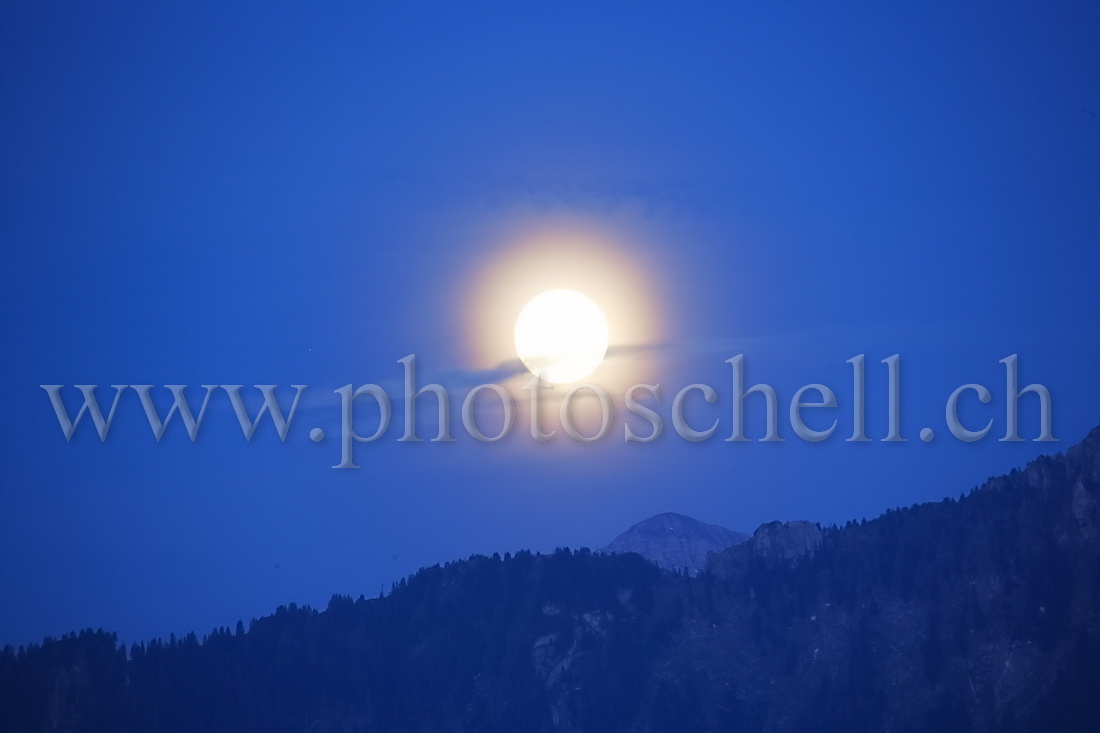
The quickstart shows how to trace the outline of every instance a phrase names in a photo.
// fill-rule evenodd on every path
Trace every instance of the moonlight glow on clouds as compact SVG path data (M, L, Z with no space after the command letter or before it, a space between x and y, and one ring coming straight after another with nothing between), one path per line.
M529 328L517 321L517 315L552 292L572 291L578 297L561 300L536 319L534 311L520 318L523 324L539 324L540 339L577 342L563 348L579 360L576 367L559 373L543 373L547 381L562 383L589 377L610 388L619 389L638 381L649 372L647 359L636 356L628 362L604 354L617 348L653 345L664 341L666 296L653 280L654 267L640 253L625 246L622 232L595 231L580 226L558 226L528 222L515 227L506 227L488 235L495 244L489 257L476 265L469 278L466 322L471 326L467 339L468 361L474 368L492 368L519 357L529 370L550 343L535 344L536 333L520 334ZM546 327L556 311L564 322L575 323L553 338ZM578 349L592 353L585 360ZM580 360L588 363L587 369L579 369Z

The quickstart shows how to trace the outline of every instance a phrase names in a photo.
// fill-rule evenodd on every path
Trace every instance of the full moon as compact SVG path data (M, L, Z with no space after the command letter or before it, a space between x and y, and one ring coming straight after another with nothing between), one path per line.
M517 354L526 368L546 381L560 384L578 381L588 375L600 365L608 349L609 335L607 321L599 306L586 296L574 290L557 289L544 292L528 301L517 318L515 326L515 344Z

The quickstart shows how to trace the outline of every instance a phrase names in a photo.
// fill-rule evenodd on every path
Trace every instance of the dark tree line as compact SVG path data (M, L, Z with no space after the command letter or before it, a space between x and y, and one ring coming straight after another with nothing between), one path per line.
M484 557L423 569L377 599L334 597L323 612L291 605L245 625L123 648L112 633L87 631L0 653L0 731L180 732L475 731L903 731L1093 731L1100 713L1100 433L1066 455L1042 459L963 497L891 511L872 521L824 529L812 549L792 557L768 555L753 540L715 556L699 577L663 571L634 555L594 555L586 550Z

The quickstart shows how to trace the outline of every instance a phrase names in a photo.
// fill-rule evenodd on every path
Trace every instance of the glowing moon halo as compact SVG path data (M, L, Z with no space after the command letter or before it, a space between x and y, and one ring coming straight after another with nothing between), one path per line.
M607 321L599 306L586 296L574 290L557 289L543 292L528 301L521 311L515 323L515 345L517 354L526 368L546 381L560 384L578 381L600 366L609 345L609 333Z

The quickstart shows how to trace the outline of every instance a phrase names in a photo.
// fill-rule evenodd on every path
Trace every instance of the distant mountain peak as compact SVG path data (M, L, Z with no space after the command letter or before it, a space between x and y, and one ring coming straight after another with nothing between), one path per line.
M688 516L667 511L649 518L630 527L599 552L608 553L636 553L659 566L671 570L687 569L691 574L696 574L704 568L709 554L719 552L749 539L748 535L717 525L705 523Z

